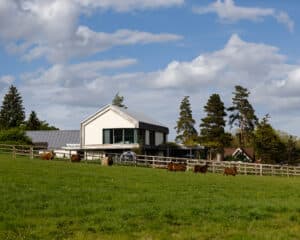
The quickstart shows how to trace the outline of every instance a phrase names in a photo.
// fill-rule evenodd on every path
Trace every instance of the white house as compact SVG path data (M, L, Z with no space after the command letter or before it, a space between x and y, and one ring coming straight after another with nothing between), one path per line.
M84 150L108 150L113 151L122 150L120 151L128 150L142 146L147 149L154 149L160 145L166 143L169 129L151 118L142 114L123 108L112 105L107 105L83 121L81 122L80 133L80 148Z

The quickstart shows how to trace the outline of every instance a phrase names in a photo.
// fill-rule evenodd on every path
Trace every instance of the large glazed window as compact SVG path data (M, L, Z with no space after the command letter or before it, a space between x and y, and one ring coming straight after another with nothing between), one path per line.
M103 144L131 144L138 143L138 130L136 129L103 129Z
M123 129L114 129L114 143L118 144L119 143L123 143Z
M113 129L104 129L103 132L103 144L113 144Z
M134 129L124 129L124 143L126 144L133 143L135 142L134 137Z

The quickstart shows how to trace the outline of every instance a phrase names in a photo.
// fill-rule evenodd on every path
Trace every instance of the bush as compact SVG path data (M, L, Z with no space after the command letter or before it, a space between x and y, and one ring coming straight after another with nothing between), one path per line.
M0 133L0 143L4 144L23 144L27 145L28 144L32 144L32 143L31 139L27 136L26 137L25 131L17 128L14 128L6 130L1 130Z

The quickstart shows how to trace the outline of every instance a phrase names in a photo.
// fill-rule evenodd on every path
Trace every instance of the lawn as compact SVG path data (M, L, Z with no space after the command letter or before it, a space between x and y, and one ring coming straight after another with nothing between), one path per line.
M245 176L228 177L214 174L198 175L188 172L175 173L156 169L123 166L103 167L99 165L82 163L76 164L67 162L34 160L23 158L12 159L7 155L0 155L0 239L28 239L32 240L63 239L150 239L283 239L300 239L300 178Z

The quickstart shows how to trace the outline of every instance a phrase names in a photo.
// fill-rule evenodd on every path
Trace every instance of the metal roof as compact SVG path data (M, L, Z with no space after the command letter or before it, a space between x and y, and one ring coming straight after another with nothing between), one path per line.
M48 144L48 149L56 149L61 148L67 146L67 144L80 144L80 131L78 130L50 130L46 131L42 130L44 131L26 131L26 135L32 139L33 143L38 143L47 142Z

